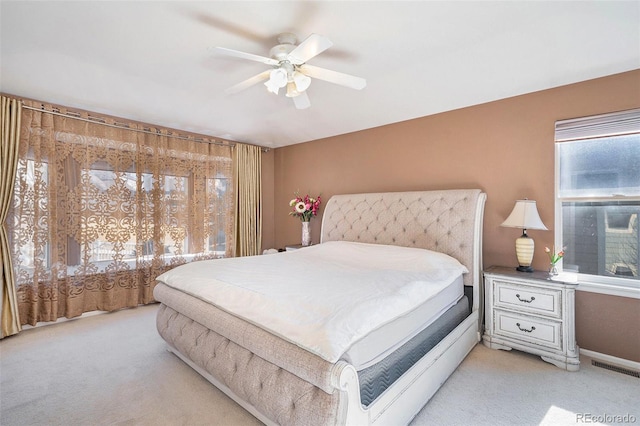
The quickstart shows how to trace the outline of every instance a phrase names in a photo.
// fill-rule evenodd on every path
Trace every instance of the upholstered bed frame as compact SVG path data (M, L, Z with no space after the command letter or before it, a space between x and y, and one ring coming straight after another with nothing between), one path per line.
M479 341L482 313L481 259L482 221L486 195L479 190L444 190L415 192L342 195L332 197L326 205L323 217L321 242L341 240L425 248L446 253L458 259L470 272L464 276L464 282L473 292L471 314L367 407L362 407L357 372L353 366L344 361L331 363L250 323L227 313L208 303L171 288L159 282L154 291L155 298L161 303L157 318L158 331L175 354L264 423L298 425L323 424L327 425L406 424L414 417Z

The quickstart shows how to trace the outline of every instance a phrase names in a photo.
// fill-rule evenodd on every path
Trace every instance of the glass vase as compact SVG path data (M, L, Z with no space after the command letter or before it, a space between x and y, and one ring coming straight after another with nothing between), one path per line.
M555 264L550 264L549 272L549 276L552 277L554 277L558 275L558 270Z
M310 222L307 222L303 221L302 224L302 238L301 242L302 246L309 246L311 243L311 239Z

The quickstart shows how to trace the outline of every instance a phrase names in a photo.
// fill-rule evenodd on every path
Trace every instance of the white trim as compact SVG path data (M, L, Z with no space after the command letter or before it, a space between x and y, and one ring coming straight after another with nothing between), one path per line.
M63 323L69 321L73 321L97 315L106 314L110 313L113 311L96 310L86 312L76 317L69 318L65 317L60 317L54 320L50 321L42 321L38 322L34 325L26 324L22 325L22 331L51 325ZM142 306L141 304L137 306Z
M637 288L592 282L587 282L581 281L577 289L579 291L583 291L608 295L640 299L640 288Z
M580 355L582 355L597 361L601 361L610 364L628 369L635 371L640 371L640 362L633 361L604 354L593 351L582 349L580 349Z
M566 282L575 282L579 284L577 290L602 294L640 299L640 283L636 280L632 280L614 277L583 275L574 272L566 271L562 271L558 277L559 280Z
M640 289L639 282L635 280L629 280L613 277L581 275L570 271L562 271L556 276L551 279L569 283L578 283L577 290L582 291L625 297L640 299ZM595 277L601 280L593 280L585 277Z
M562 202L559 198L560 176L559 144L555 143L554 150L554 244L558 247L564 247L563 237ZM560 269L562 269L563 264L561 259L560 264Z

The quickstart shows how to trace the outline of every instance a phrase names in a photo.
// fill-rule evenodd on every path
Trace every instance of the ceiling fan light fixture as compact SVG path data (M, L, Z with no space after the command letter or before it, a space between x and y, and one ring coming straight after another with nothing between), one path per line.
M280 87L276 85L271 81L273 80L267 80L264 84L267 88L269 92L277 95Z
M301 91L298 90L295 83L294 82L290 82L287 84L287 88L286 97L292 98L300 95Z
M279 89L285 87L287 84L288 78L286 70L280 68L276 68L271 71L269 75L269 80L264 83L268 90L268 91L277 95L279 91Z
M270 72L270 81L275 85L276 85L281 88L286 86L288 78L287 72L285 69L281 68L276 68Z
M310 86L311 80L311 78L302 73L296 70L293 74L293 79L295 83L296 88L298 92L302 92L306 90Z

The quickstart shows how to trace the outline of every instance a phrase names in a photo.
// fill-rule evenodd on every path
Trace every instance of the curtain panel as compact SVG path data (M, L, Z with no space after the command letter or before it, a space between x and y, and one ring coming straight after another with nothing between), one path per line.
M19 318L17 296L10 252L10 246L6 224L6 220L13 194L14 182L17 170L20 135L21 103L15 99L1 96L0 139L0 267L0 338L15 334L21 331L21 326Z
M153 302L153 289L156 277L168 269L190 261L228 256L232 254L235 201L233 180L232 147L173 137L169 131L128 123L129 129L120 128L121 123L93 123L87 113L79 113L79 119L23 108L19 157L13 200L7 220L21 323L34 325L41 321L54 321L60 317L74 317L93 310L111 311ZM42 104L25 102L25 106L40 108Z
M234 148L234 176L236 200L235 227L236 242L234 256L250 256L260 254L262 242L262 202L261 167L261 152L260 147L242 144L237 144Z

